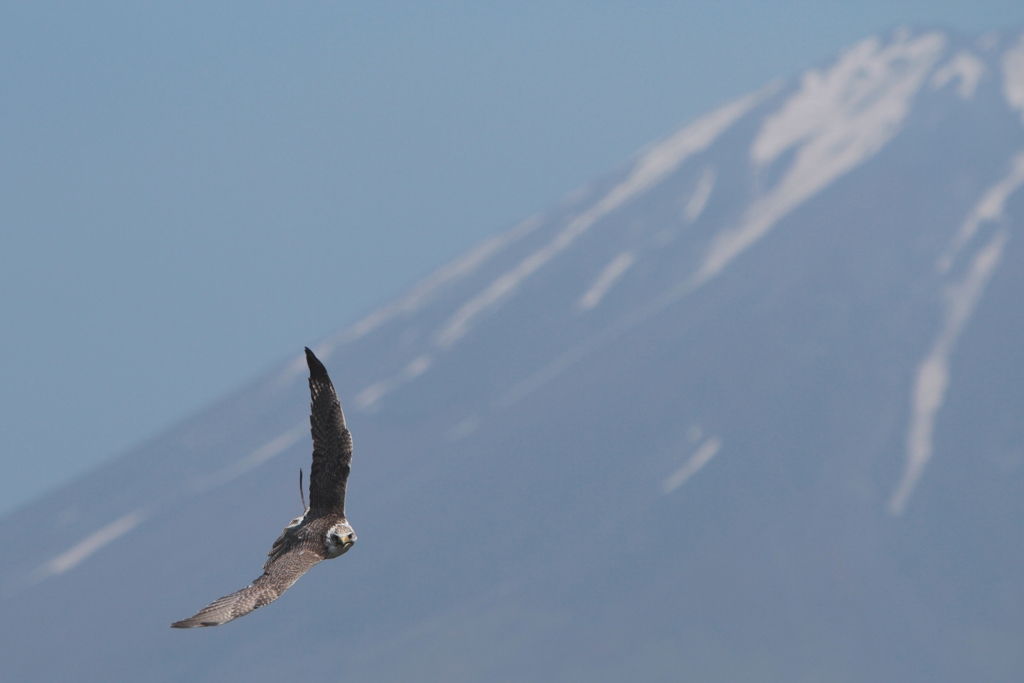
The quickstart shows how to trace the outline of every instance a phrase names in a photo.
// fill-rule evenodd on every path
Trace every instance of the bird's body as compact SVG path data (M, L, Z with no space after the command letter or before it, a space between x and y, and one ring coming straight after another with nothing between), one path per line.
M263 568L263 574L244 589L219 599L190 618L173 623L171 627L184 628L219 625L244 615L275 600L311 567L323 560L336 558L349 550L356 540L356 536L345 516L344 503L352 452L352 440L333 386L323 365L307 347L306 356L310 372L311 410L310 420L313 443L313 459L310 475L310 503L302 515L291 522L273 544Z

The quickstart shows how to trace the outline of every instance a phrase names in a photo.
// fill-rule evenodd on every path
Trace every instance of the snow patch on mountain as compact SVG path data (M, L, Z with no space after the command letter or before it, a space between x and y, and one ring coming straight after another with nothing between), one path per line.
M989 189L968 216L955 236L949 248L939 259L938 268L941 273L948 272L959 252L977 232L981 224L987 221L995 221L1002 217L1006 200L1024 183L1024 151L1021 151L1012 159L1010 171L1005 178Z
M999 229L975 254L963 279L948 286L945 292L945 321L928 354L918 367L911 397L911 417L906 444L907 460L902 479L890 501L890 512L895 515L902 514L912 492L933 454L933 434L936 414L942 406L949 381L949 358L963 327L972 313L991 275L998 263L1004 246L1009 237L1006 229ZM983 223L1002 219L1006 200L1024 184L1024 150L1014 155L1007 175L986 191L971 211L936 265L942 274L950 272L956 258L978 232Z
M340 345L359 339L399 315L409 315L423 306L438 289L447 284L473 273L492 257L507 247L521 239L540 226L543 222L540 216L533 216L504 232L493 237L474 247L457 259L437 270L417 284L403 297L392 303L374 311L332 338L316 346L313 350L318 357L325 359ZM278 381L285 382L306 371L305 354L298 354L282 374Z
M777 86L773 84L732 102L700 118L642 154L625 180L614 187L592 206L575 217L547 244L531 253L511 269L501 274L483 290L461 305L435 333L435 345L445 351L465 335L480 316L493 310L535 272L565 250L581 235L602 218L647 191L670 174L690 156L707 148L726 130L760 101L772 93ZM399 313L414 310L425 296L442 282L472 269L506 243L500 240L479 255L465 258L466 263L450 273L441 271L404 299L369 316L344 334L342 341L357 338ZM406 374L375 382L362 391L356 399L360 407L367 409L374 407L382 397L413 377Z
M233 480L282 453L299 440L309 429L309 424L306 419L299 424L276 437L249 454L208 475L199 478L191 484L192 491L200 492L223 485Z
M395 380L382 380L372 384L367 387L356 396L355 400L358 407L365 410L375 408L378 401L392 389L395 385Z
M450 429L445 434L445 438L450 441L457 441L468 436L478 429L482 423L481 419L477 416L473 415L461 421Z
M755 199L744 212L739 225L719 231L702 263L694 273L650 301L634 309L610 327L561 354L512 388L497 403L500 407L514 404L595 350L688 295L719 274L736 257L770 230L783 216L852 169L874 156L897 134L919 90L945 49L947 37L940 33L928 33L916 37L901 31L885 46L877 37L866 40L847 51L827 71L811 70L803 76L800 89L764 121L749 151L754 169L763 169L794 147L799 146L784 176L765 194Z
M739 99L699 119L652 148L639 159L628 177L587 210L576 217L546 245L523 259L517 266L498 277L485 290L468 301L454 314L437 334L437 344L442 348L448 348L466 333L474 319L495 306L519 287L523 281L562 252L599 220L649 189L662 180L692 155L707 148L767 93L759 91Z
M65 552L60 554L37 569L33 578L37 581L55 575L61 574L71 569L96 552L112 542L128 533L146 518L147 511L141 508L119 518L96 531Z
M956 92L961 99L968 100L972 98L979 82L986 70L984 62L979 58L966 50L962 50L944 65L935 71L931 80L932 89L939 90L955 80L959 80Z
M628 251L620 254L611 261L602 271L598 277L584 295L579 299L578 306L581 310L590 310L597 306L601 300L614 284L626 271L635 262L636 258L633 252Z
M676 490L708 463L720 450L722 443L720 439L715 436L705 441L693 454L687 462L665 479L662 486L663 493L667 494Z
M976 254L967 273L962 280L949 286L945 293L945 321L928 354L918 367L911 397L911 417L907 440L907 461L902 479L890 501L890 512L897 516L902 514L913 491L933 453L933 434L936 414L942 406L949 381L949 359L956 342L965 324L970 317L990 277L998 263L1008 237L1006 230L999 230Z
M1024 124L1024 34L1022 34L1016 44L1004 53L1002 64L1004 78L1003 83L1003 92L1008 103L1014 108L1021 112L1022 122Z
M706 168L702 173L694 190L684 209L684 216L687 221L692 222L696 220L703 211L714 187L716 179L716 174L714 170L710 168Z
M432 363L432 358L428 355L421 355L409 363L406 367L403 373L406 378L412 379L420 375L428 369Z
M924 79L941 55L947 40L941 33L930 33L914 38L901 32L885 47L876 37L865 40L841 56L836 64L824 73L814 69L803 76L801 88L779 110L765 121L750 150L752 163L759 168L766 167L792 148L800 145L787 172L775 187L750 204L739 226L721 231L716 237L703 263L692 280L695 287L716 276L728 263L762 237L785 215L840 177L876 154L896 135Z

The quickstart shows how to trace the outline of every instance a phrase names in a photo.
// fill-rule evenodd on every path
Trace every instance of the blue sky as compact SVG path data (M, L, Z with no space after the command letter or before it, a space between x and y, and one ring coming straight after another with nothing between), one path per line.
M903 24L944 26L970 34L1024 26L1024 2L881 1L845 2L781 0L774 2L660 3L593 2L283 3L5 3L0 6L0 430L0 515L63 483L228 394L240 384L354 320L479 240L545 208L576 187L622 164L636 150L702 112L777 77L794 75L866 36Z

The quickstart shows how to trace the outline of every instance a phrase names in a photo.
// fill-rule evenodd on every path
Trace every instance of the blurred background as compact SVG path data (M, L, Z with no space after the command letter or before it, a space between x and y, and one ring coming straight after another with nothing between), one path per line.
M523 2L160 3L46 2L0 4L0 514L14 509L204 407L262 371L343 327L475 243L537 212L691 118L778 77L791 77L865 36L903 24L938 25L973 35L1024 23L1024 4L1011 0L747 1L711 3Z
M4 4L0 10L0 515L0 679L7 681L249 681L299 678L452 683L544 681L1019 683L1024 677L1024 318L1024 3L999 2L559 3ZM347 502L360 545L342 559L315 567L273 605L219 628L181 631L167 626L252 579L281 526L301 511L294 479L310 459L304 344L313 347L333 376L357 444Z

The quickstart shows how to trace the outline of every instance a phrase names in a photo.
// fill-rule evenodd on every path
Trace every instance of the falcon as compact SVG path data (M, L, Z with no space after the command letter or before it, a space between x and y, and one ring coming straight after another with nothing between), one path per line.
M311 410L310 420L313 448L309 487L309 507L303 499L304 513L292 521L273 544L263 568L263 574L245 588L217 600L190 618L170 624L174 628L186 628L216 626L238 618L275 600L298 580L303 574L320 561L335 558L347 552L356 541L356 536L345 516L344 501L352 454L352 441L339 400L324 366L307 347L305 352L310 374Z

